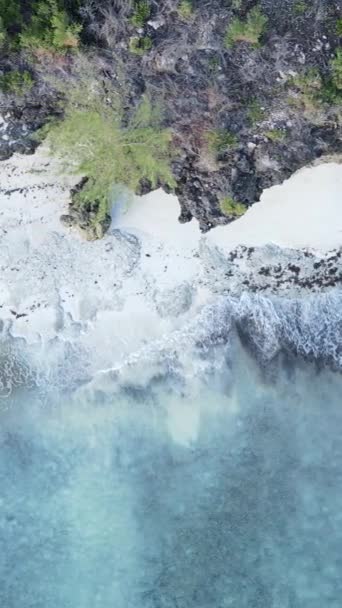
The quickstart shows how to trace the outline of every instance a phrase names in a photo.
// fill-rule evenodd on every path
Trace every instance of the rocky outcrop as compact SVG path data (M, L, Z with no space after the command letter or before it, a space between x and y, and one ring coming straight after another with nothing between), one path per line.
M77 195L81 190L87 181L87 178L83 178L80 182L71 192L71 200L67 214L62 214L60 220L65 227L77 227L83 237L87 240L94 240L101 239L110 227L111 223L111 216L107 213L101 213L101 203L95 200L90 203L80 205L77 199Z
M12 96L10 99L0 95L0 160L5 160L11 157L15 153L26 154L30 154L34 152L39 144L39 139L33 135L47 122L47 120L57 113L56 100L49 95L42 95L41 92L34 90L31 94L20 99Z

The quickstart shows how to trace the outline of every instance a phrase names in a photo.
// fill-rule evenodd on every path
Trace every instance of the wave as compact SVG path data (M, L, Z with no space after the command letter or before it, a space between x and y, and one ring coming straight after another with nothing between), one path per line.
M98 368L95 352L76 342L54 340L41 349L27 345L23 340L15 340L8 335L1 339L0 397L8 397L14 390L24 386L50 392L57 390L72 390L90 383L100 386L108 381L121 386L126 383L145 384L159 376L172 375L184 380L210 376L226 367L233 341L238 337L261 365L265 366L283 352L328 366L337 371L342 370L342 291L320 295L314 295L300 299L288 299L244 293L240 298L218 296L212 304L206 306L189 322L179 329L161 336L128 355L122 362L113 361L110 351L107 356L108 366Z
M336 369L342 369L342 292L338 291L320 295L314 295L299 299L287 299L278 297L268 298L260 296L252 296L245 294L234 306L234 320L239 331L255 349L261 358L265 360L272 358L282 350L331 366Z

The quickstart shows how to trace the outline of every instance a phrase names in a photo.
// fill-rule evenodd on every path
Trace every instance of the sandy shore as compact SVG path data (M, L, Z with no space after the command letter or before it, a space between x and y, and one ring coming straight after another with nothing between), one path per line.
M130 353L155 339L171 333L192 319L201 306L213 296L207 269L215 271L212 261L201 257L203 246L228 252L238 244L264 245L270 242L289 247L308 247L325 251L342 245L342 166L332 163L301 171L282 186L273 188L264 194L262 201L231 225L215 229L205 236L201 235L196 221L183 225L178 223L179 207L177 199L160 191L134 200L127 210L117 210L111 231L99 242L85 242L76 231L61 226L58 218L67 208L70 188L77 178L61 176L57 163L46 156L42 148L32 156L15 156L0 164L0 315L5 327L14 335L24 337L30 341L44 343L58 335L65 340L75 340L99 351L99 358L110 348L116 360L122 360Z
M342 164L330 163L302 169L281 185L272 188L264 192L260 202L249 209L245 215L229 226L215 228L208 236L209 241L229 249L241 244L252 246L260 246L270 243L283 247L316 249L322 252L340 247L342 243Z

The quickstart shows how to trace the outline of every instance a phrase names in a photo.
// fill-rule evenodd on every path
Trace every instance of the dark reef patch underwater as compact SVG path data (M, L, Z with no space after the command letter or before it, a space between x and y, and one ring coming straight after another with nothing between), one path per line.
M51 343L38 351L3 335L1 360L0 491L0 606L10 608L341 608L342 483L341 330L341 296L332 294L295 301L246 296L238 300L220 298L189 326L163 343L148 347L123 367L95 371L90 354L77 350L77 345Z

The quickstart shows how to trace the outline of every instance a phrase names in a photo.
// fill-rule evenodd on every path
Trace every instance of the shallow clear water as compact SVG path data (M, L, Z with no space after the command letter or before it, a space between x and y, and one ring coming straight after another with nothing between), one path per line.
M111 372L92 381L69 382L51 384L38 383L24 360L6 353L6 361L12 361L3 377L17 369L18 383L0 400L0 607L10 608L340 608L342 588L342 403L342 376L282 354L262 369L246 351L234 332L228 344L222 337L197 346L194 374L194 352L183 353L182 365L171 353L163 354L163 366L144 376L142 368L151 368L151 360L139 361L124 380ZM74 371L79 358L71 359Z

